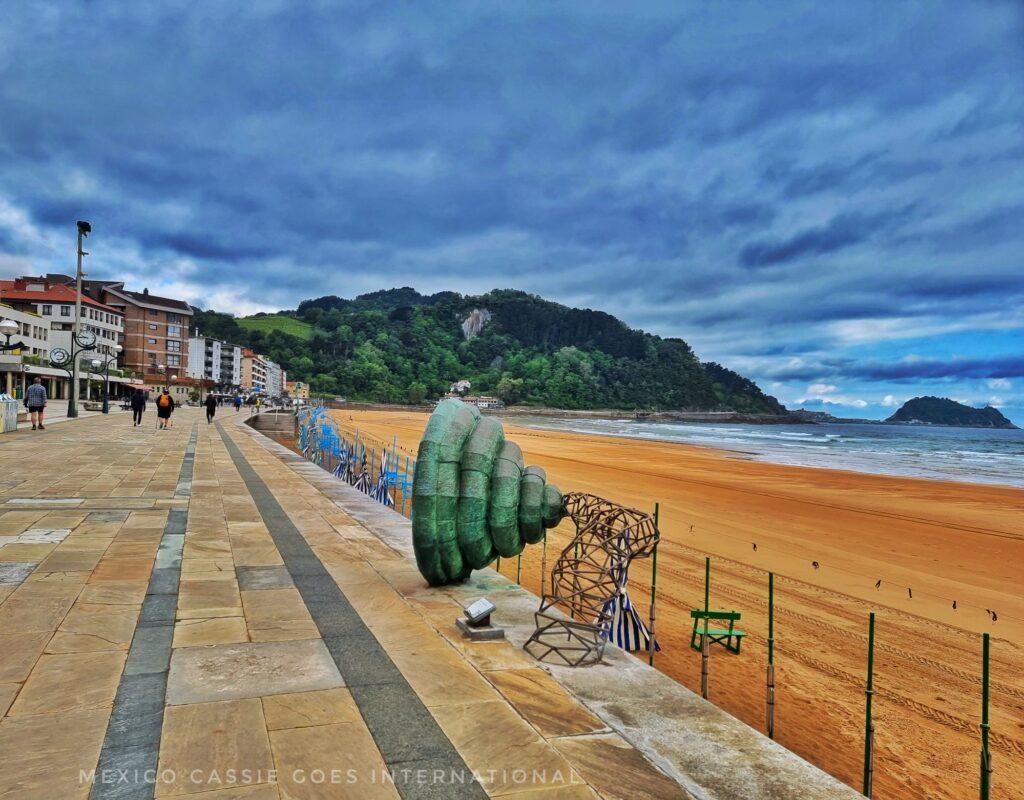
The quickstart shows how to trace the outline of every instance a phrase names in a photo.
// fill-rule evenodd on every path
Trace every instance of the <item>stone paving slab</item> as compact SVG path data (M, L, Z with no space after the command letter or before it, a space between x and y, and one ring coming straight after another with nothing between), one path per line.
M167 691L167 705L179 705L323 690L345 685L341 675L323 642L319 638L286 642L228 644L175 649L171 660Z

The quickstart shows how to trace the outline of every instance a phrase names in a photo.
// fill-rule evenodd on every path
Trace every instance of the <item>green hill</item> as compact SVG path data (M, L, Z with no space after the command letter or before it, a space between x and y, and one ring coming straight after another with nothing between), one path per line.
M329 296L303 301L296 310L238 320L224 313L196 311L193 321L204 333L249 345L285 366L291 378L308 382L314 392L385 402L405 402L440 397L455 380L468 379L474 394L495 394L509 404L541 405L565 409L732 410L756 414L784 414L785 408L748 379L716 363L702 364L683 339L664 338L631 328L607 312L572 308L517 290L495 290L477 297L448 292L425 296L408 287L380 291L350 299Z
M279 314L261 315L240 318L236 321L241 328L251 331L259 331L265 334L274 331L279 331L306 340L312 337L314 327L294 317Z
M1003 414L993 407L976 408L959 403L950 399L931 396L925 396L910 399L895 413L885 421L892 423L925 424L961 427L975 427L1012 429L1016 427Z

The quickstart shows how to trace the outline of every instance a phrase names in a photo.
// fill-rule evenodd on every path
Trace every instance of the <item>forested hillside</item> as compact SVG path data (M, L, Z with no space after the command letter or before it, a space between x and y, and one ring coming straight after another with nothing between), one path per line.
M204 334L253 347L286 367L290 378L308 382L314 392L382 402L417 402L442 395L455 380L470 379L473 393L494 394L510 404L530 404L571 409L593 408L706 410L721 409L760 413L784 413L782 406L747 379L715 363L701 364L685 341L635 331L605 312L569 308L520 291L496 290L481 296L464 296L448 291L425 297L409 287L365 294L352 300L331 296L303 301L295 311L283 311L265 326L247 319L243 328L232 315L198 310L192 324ZM313 326L307 339L285 333L280 314Z

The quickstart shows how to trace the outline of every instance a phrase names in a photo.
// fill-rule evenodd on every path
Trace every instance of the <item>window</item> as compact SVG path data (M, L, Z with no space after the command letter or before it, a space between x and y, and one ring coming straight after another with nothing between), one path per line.
M157 324L153 323L148 324L148 329L154 331L158 329L158 328Z
M167 335L176 337L181 335L181 330L180 326L173 325L169 325L167 331Z
M60 308L60 315L66 317L71 317L71 307L68 305L62 305Z
M45 316L52 315L52 305L43 305L41 313Z
M149 309L148 312L150 316L157 316L159 312L157 310L153 309Z
M168 323L179 323L180 325L181 319L181 315L174 313L167 313L167 319Z
M181 342L177 340L167 340L167 350L170 352L181 352Z
M167 366L180 366L180 356L176 355L167 355Z
M154 338L148 338L147 340L147 344L153 345L157 345L157 340Z

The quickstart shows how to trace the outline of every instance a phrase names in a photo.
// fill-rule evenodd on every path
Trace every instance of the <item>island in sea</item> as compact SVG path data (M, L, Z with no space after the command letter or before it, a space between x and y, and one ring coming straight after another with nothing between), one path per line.
M887 423L942 425L947 426L981 428L1014 429L1018 428L997 409L991 406L976 408L955 401L951 399L930 396L912 398L902 405L900 409L887 419Z

